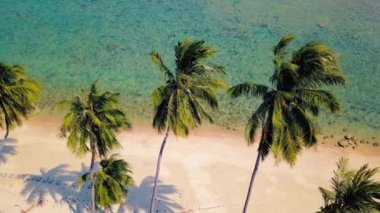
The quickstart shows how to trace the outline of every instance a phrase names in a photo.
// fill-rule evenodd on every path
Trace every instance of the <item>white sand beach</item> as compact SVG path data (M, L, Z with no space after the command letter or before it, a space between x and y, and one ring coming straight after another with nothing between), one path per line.
M256 154L256 146L248 147L239 131L231 131L215 127L202 127L187 138L181 139L170 137L164 154L160 178L158 212L181 212L222 213L241 212ZM74 186L79 175L88 169L90 155L78 159L68 151L64 139L58 138L60 119L54 116L39 115L30 119L21 127L11 132L11 139L0 141L0 213L18 213L31 207L31 212L51 213L66 212L86 212L88 197L87 189L80 191ZM322 199L318 190L319 186L328 187L338 159L343 156L349 158L352 168L356 168L368 162L372 167L380 165L380 147L375 147L369 144L361 144L356 149L333 146L340 135L333 138L323 139L318 147L304 151L293 168L284 163L276 165L272 157L267 158L261 165L251 199L249 212L290 212L294 213L315 212L322 204ZM120 133L119 138L124 148L118 151L120 157L131 164L136 185L130 189L128 198L124 209L119 208L118 212L147 212L151 193L158 151L163 137L147 125L135 125L132 130ZM44 205L33 207L33 205L41 197Z

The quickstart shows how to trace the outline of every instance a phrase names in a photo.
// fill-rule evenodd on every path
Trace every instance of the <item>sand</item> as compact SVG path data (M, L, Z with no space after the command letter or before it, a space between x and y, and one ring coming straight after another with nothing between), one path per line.
M182 139L170 137L163 158L160 178L158 212L190 212L221 213L241 212L256 154L256 146L247 147L240 131L230 131L216 127L206 126L195 131L190 137ZM69 152L65 144L65 140L57 137L61 118L56 116L37 115L31 118L21 127L11 132L10 139L0 142L0 213L17 212L30 208L32 212L85 212L88 201L88 189L77 190L75 182L79 175L88 169L90 155L79 159ZM293 168L284 163L277 164L270 156L261 165L252 194L249 212L315 212L323 203L318 190L319 186L327 187L338 159L343 156L350 158L350 164L354 169L365 163L375 166L380 166L380 149L364 143L355 149L335 147L336 137L323 140L321 135L322 145L304 151ZM148 124L136 124L132 130L120 133L118 137L124 148L118 151L119 157L129 162L134 172L135 186L131 187L126 205L117 211L122 212L147 212L152 186L158 152L163 136L158 134ZM42 206L35 205L39 197L44 201Z

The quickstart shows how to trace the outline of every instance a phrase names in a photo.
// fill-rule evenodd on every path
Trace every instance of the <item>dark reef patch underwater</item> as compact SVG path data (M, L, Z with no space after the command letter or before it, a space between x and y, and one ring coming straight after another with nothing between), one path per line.
M150 92L162 81L161 76L149 59L149 53L153 50L159 50L167 63L173 61L172 50L177 41L190 37L205 40L216 48L217 52L214 62L225 65L227 74L226 80L232 85L247 79L266 84L267 80L273 69L271 48L283 34L293 34L298 38L293 47L309 41L321 41L330 45L339 53L341 64L348 79L346 88L336 91L343 104L343 109L338 116L322 117L321 121L326 125L374 134L380 130L380 97L378 88L380 76L379 54L380 50L380 2L376 0L341 0L337 1L325 0L280 0L266 1L236 0L222 1L178 0L154 1L150 0L108 1L85 0L81 1L52 1L32 0L24 1L2 0L0 26L0 61L10 64L19 63L43 83L42 107L50 107L60 100L80 91L79 89L88 87L95 79L100 78L102 87L120 92L129 115L147 120L151 120L152 112L149 98ZM223 97L221 111L223 116L217 119L217 123L231 129L240 127L245 123L248 116L258 103L247 99L231 100Z

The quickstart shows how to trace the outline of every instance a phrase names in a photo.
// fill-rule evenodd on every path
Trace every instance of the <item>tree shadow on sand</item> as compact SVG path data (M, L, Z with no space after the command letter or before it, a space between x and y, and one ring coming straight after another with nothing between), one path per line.
M16 148L16 144L17 140L12 138L7 138L9 139L1 139L0 142L0 164L2 163L6 163L7 161L7 156L10 155L15 155L17 152Z
M124 213L127 208L128 210L127 212L133 211L133 213L148 212L149 210L150 201L152 194L153 187L154 181L154 177L151 176L144 178L140 185L141 186L133 186L128 189L129 191L127 200L126 204L119 208L118 213ZM178 204L169 198L169 195L177 193L177 189L172 185L168 185L162 184L159 180L158 186L157 197L156 212L175 212L175 210L179 210L183 209L182 206Z
M89 186L87 185L79 190L77 187L76 183L78 179L83 173L88 171L89 169L82 164L82 168L80 172L72 171L67 170L68 165L63 164L48 170L41 169L40 174L36 175L28 175L23 179L26 183L24 187L21 192L21 195L26 196L28 203L32 203L38 200L43 200L46 205L53 201L52 205L66 205L70 208L70 212L79 213L87 212L86 209L88 209L89 203Z

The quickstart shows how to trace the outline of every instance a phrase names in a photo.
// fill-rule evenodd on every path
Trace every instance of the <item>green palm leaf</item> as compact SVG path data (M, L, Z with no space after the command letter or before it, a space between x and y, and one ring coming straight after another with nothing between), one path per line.
M132 176L131 177L132 172L128 163L123 160L115 158L115 155L111 155L110 158L102 160L100 163L101 168L94 172L93 175L95 194L95 198L96 206L101 209L110 209L114 205L123 203L128 193L127 187L133 185L134 183ZM81 176L77 183L78 186L81 187L87 182L91 180L91 173L86 173Z
M70 101L63 101L59 103L60 108L69 108L69 112L66 115L60 129L61 135L63 137L67 137L67 145L70 150L79 156L82 156L89 151L96 153L103 157L110 151L122 146L116 139L115 133L125 128L129 128L131 126L124 112L119 108L118 93L105 92L101 94L97 85L99 81L95 81L91 86L88 93L85 92L83 96L76 96ZM94 142L93 146L89 145Z
M5 65L7 64L0 63L0 109L3 115L1 117L0 126L6 128L5 138L8 138L9 130L17 126L22 125L22 118L25 118L33 112L36 108L36 103L39 96L40 86L38 82L28 77L26 71L22 67L17 65L11 66Z
M239 84L234 86L230 88L227 92L230 96L234 98L244 95L252 95L258 97L263 97L269 90L268 86L255 84L251 82L244 82L246 83Z
M319 189L324 200L324 205L320 209L320 213L351 212L359 212L368 213L380 211L380 183L374 180L374 177L379 169L377 168L370 169L367 164L362 166L359 170L348 170L347 167L348 160L341 158L337 164L338 168L334 173L334 177L332 179L332 183L333 189L331 190L325 189L321 187Z

